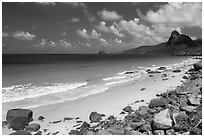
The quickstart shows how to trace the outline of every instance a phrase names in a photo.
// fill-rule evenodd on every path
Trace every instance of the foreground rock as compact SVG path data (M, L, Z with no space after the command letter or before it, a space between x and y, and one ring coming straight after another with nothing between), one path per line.
M156 129L168 129L172 127L172 120L170 116L170 110L168 109L166 109L162 111L155 115L154 121L154 125Z
M12 110L8 110L6 117L7 123L8 121L9 128L12 128L14 130L20 130L25 128L25 125L26 127L29 123L30 122L33 120L33 112L31 110L27 109L10 109Z

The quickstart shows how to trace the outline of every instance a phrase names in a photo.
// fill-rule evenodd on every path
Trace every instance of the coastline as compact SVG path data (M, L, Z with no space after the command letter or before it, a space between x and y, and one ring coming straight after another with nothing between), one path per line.
M160 73L148 74L143 77L139 78L138 80L134 81L127 82L115 87L113 87L102 93L91 95L87 97L79 99L72 101L68 101L60 103L43 106L35 108L31 108L34 114L33 119L35 120L31 123L38 123L41 125L41 129L44 135L49 133L51 134L56 133L59 135L68 134L71 130L75 130L76 128L81 126L82 122L85 121L90 122L89 117L90 113L94 111L104 114L103 120L107 119L110 115L114 115L119 120L123 120L126 114L119 114L125 106L131 106L132 110L137 110L141 106L145 106L158 94L174 89L182 84L184 80L182 76L186 76L186 71L193 67L191 66L184 66L180 68L181 72L177 73L172 72L172 70L164 71ZM13 132L13 131L9 129L3 128L3 134L9 134ZM45 117L45 120L42 122L38 121L39 116ZM65 117L75 118L67 121L63 121ZM53 121L61 121L54 124L53 125ZM82 121L79 125L77 121ZM43 132L45 128L47 132ZM76 120L77 116L80 118ZM164 73L166 78L163 77ZM92 125L97 125L93 123ZM5 118L5 116L2 117Z

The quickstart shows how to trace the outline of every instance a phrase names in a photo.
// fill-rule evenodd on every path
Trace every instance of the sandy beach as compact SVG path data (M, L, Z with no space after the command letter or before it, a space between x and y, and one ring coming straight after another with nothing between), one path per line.
M34 108L30 108L34 114L33 119L35 120L31 123L39 123L41 126L41 131L43 131L43 134L49 134L56 133L60 135L68 134L72 130L77 128L81 126L82 122L85 121L90 122L89 117L90 113L94 111L106 115L102 119L107 119L111 115L117 116L117 119L123 119L125 115L124 114L120 114L125 106L131 106L135 111L139 106L143 105L147 106L151 99L155 98L157 94L162 93L175 88L177 86L181 85L184 80L182 77L186 75L185 73L188 69L192 68L192 64L191 66L183 66L177 69L181 70L181 72L172 72L172 70L167 70L160 73L147 74L137 80L132 81L120 84L119 86L113 87L105 92L99 94L91 95L87 97L79 99L72 101L68 101L60 103ZM3 127L3 134L9 134L13 132L12 130ZM42 116L45 118L42 122L38 121L38 116ZM74 118L70 120L64 120L65 117ZM3 116L3 120L5 120L5 116Z

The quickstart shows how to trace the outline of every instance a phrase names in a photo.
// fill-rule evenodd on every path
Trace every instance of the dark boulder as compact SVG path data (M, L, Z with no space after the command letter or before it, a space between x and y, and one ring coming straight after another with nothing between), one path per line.
M158 70L166 70L166 67L159 67Z
M86 129L90 127L90 124L85 121L84 121L80 128Z
M93 122L100 122L101 119L102 121L102 117L99 113L95 112L91 112L91 114L89 116L90 121Z
M194 70L197 71L202 70L202 66L201 62L199 62L194 64L193 63Z
M31 110L27 109L12 109L8 110L6 117L6 119L9 125L9 128L11 128L15 130L20 130L25 128L25 125L26 127L29 123L30 122L33 120L33 112Z
M159 107L164 107L165 105L165 103L159 98L154 98L156 99L152 99L150 102L148 107L150 108Z
M131 106L125 106L127 107L123 108L124 111L129 113L133 112L133 108L132 110Z
M29 131L25 130L20 130L15 132L10 134L8 135L32 135Z
M176 70L171 71L175 73L180 73L182 71L178 69Z
M35 132L39 130L40 129L40 125L36 123L33 123L29 124L29 125L25 127L25 129L31 132Z

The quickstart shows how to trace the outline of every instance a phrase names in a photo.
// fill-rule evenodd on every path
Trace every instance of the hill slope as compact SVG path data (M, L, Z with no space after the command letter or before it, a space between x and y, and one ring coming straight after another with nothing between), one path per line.
M143 46L136 48L124 51L120 54L135 54L139 55L148 54L154 55L159 54L178 55L182 55L191 56L198 55L198 56L202 55L202 41L203 40L199 39L193 41L189 36L183 34L179 34L177 31L173 31L168 41L154 46Z

